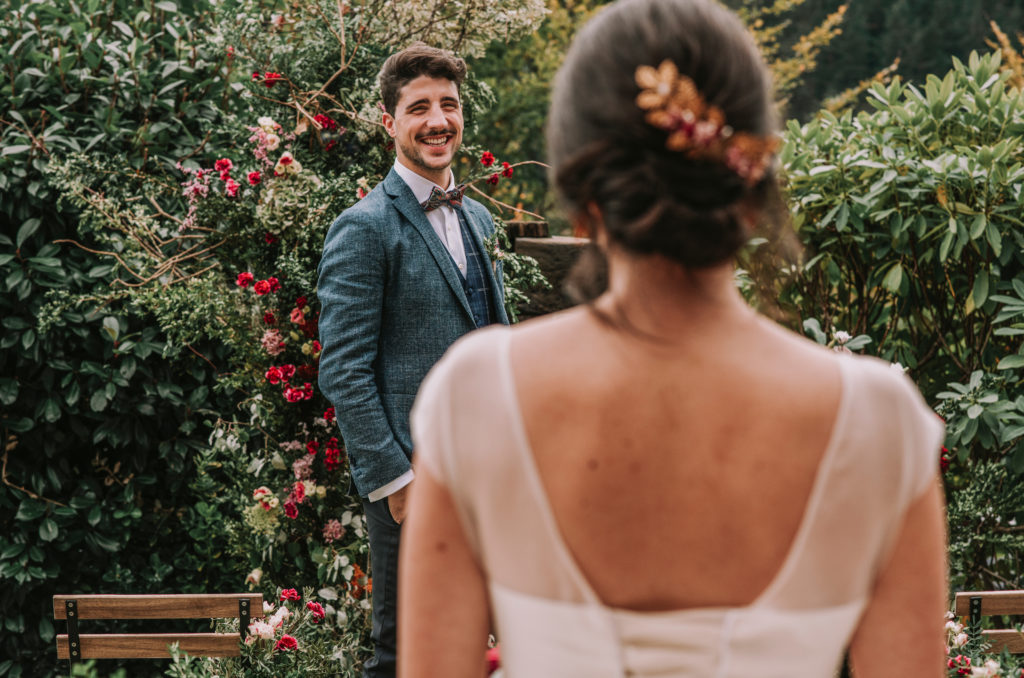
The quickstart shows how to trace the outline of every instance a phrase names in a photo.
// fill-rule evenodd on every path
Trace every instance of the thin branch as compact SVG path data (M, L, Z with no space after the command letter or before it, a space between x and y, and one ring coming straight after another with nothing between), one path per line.
M34 499L41 500L62 507L67 507L67 505L60 502L37 494L22 486L13 483L8 480L7 473L8 452L6 449L3 454L2 463L2 473L0 476L4 485L11 488L22 492ZM5 444L9 444L5 441L17 440L14 436L10 436L7 429L4 430Z
M149 196L148 199L160 215L180 225L184 224L182 220L174 216L169 214L162 209L157 202L152 196Z
M186 348L187 348L194 354L208 363L215 371L219 371L218 369L211 360L197 350L190 344L185 344Z
M468 184L468 187L492 203L501 207L517 212L530 215L540 220L545 220L542 216L524 209L517 208L513 206L498 200L485 193L472 184Z

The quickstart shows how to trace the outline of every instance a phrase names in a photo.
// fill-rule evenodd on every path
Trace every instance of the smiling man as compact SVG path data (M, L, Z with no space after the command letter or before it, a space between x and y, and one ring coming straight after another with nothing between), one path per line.
M500 266L493 270L483 242L495 230L485 207L465 197L449 166L462 141L463 123L460 88L466 73L466 62L445 51L418 42L387 59L380 74L384 127L395 142L397 158L391 172L363 200L342 213L329 229L319 270L318 294L321 302L319 386L334 404L356 488L363 500L369 534L373 584L372 596L374 656L364 664L364 677L395 676L398 549L408 489L414 478L408 416L422 378L455 340L472 330L491 323L507 323Z

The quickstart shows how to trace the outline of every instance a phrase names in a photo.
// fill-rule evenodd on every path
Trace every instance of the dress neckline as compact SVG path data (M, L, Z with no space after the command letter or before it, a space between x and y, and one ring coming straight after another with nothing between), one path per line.
M538 505L539 513L559 559L587 603L618 613L668 615L697 611L746 609L758 607L770 598L785 582L790 572L796 565L812 527L825 486L828 473L834 462L842 430L845 426L851 385L847 370L850 357L843 355L837 357L840 383L839 402L827 443L820 458L806 503L795 534L779 568L764 589L750 602L744 605L695 607L652 611L612 607L603 602L583 573L565 541L544 488L532 449L527 435L511 363L511 347L512 333L507 326L501 334L498 348L499 378L508 406L516 451L520 455L527 481Z

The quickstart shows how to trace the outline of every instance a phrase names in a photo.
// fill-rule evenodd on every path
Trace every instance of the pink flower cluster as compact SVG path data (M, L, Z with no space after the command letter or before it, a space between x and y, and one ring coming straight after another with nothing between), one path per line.
M324 526L322 532L325 543L331 543L341 539L345 533L345 529L337 519L330 519Z
M266 329L261 338L261 345L269 356L277 356L285 350L286 344L280 331L276 329Z

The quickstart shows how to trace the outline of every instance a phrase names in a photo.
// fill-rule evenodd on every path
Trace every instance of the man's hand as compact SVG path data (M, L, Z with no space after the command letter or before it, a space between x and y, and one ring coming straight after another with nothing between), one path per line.
M392 517L396 523L401 524L407 516L407 508L408 492L412 484L410 483L387 497L388 507Z

